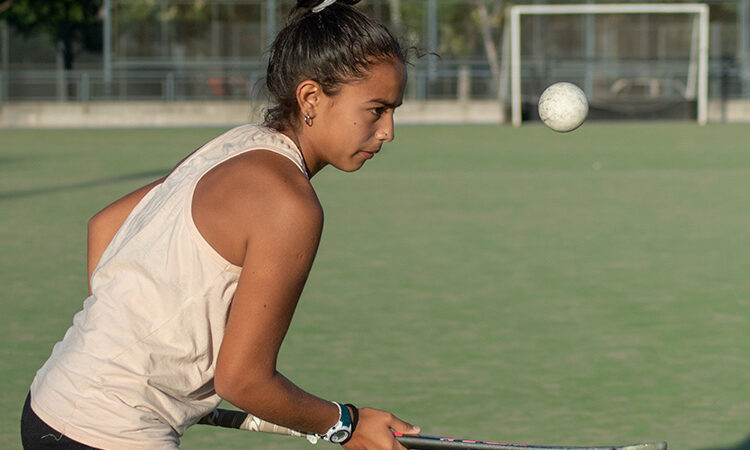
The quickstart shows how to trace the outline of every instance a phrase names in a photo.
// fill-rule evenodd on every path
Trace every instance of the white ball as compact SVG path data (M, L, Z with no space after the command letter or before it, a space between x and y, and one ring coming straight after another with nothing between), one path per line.
M546 88L540 97L538 107L539 115L543 123L553 130L559 132L568 132L574 130L580 126L586 118L588 111L588 102L584 93L580 88L573 84L568 82L558 82Z

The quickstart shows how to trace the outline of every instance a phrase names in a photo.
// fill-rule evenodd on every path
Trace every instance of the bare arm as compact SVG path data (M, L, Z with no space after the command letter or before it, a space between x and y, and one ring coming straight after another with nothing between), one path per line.
M217 363L214 386L221 397L241 408L272 421L300 429L323 433L337 420L337 409L333 404L305 392L293 384L276 370L276 360L316 253L322 229L322 211L312 190L300 171L276 155L258 153L238 158L206 175L196 188L193 203L193 215L197 226L208 242L231 261L243 267L233 300Z
M198 228L210 244L229 260L242 265L242 271L233 300L218 358L214 382L217 393L223 398L242 409L271 422L308 432L325 433L338 419L337 408L330 402L319 398L299 388L276 370L277 357L315 256L322 229L322 211L307 181L297 169L276 155L253 152L242 161L235 157L237 167L226 166L206 175L197 188L193 201L193 217ZM347 447L353 449L403 449L391 435L390 428L406 433L415 432L410 426L389 413L363 407L357 431Z
M154 187L163 182L165 178L161 178L123 197L106 207L91 218L88 223L87 252L87 263L89 286L89 294L91 294L91 277L104 251L137 203Z

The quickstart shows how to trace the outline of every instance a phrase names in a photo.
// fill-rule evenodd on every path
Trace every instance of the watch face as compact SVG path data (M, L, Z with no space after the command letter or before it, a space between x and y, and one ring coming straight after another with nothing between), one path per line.
M344 441L350 436L350 432L347 430L339 430L334 433L330 438L330 442L335 443L340 443Z

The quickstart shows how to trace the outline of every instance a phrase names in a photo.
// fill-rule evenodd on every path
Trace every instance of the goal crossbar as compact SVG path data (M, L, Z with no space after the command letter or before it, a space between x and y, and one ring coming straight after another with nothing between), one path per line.
M507 21L510 25L511 67L511 116L513 126L521 126L521 57L520 16L525 15L598 14L696 14L698 23L698 39L697 120L700 125L704 125L707 121L708 99L709 9L707 5L702 3L670 4L602 4L536 5L516 5L509 8Z
M707 5L698 3L688 4L644 4L576 4L554 5L515 5L510 8L516 11L520 14L617 14L640 13L701 13L707 10Z

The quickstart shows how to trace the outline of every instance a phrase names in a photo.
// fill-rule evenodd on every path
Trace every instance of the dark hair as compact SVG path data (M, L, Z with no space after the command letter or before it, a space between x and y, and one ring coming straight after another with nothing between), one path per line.
M318 82L326 95L336 95L342 84L366 78L368 70L372 65L392 58L406 64L406 54L397 40L387 28L352 6L360 0L339 0L318 12L311 10L323 2L319 0L299 0L290 12L285 26L279 33L272 46L266 76L266 83L273 102L265 114L264 124L275 129L293 125L299 114L296 97L296 88L302 80L311 79Z

